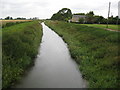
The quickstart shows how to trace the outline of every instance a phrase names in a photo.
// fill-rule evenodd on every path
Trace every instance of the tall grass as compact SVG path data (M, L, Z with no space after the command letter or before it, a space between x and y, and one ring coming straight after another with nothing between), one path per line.
M23 22L9 22L5 24L2 24L2 28L8 27L11 26L22 23L25 23Z
M120 51L118 46L120 45L120 38L117 37L120 35L120 33L113 32L98 28L90 27L83 25L79 25L71 23L64 22L58 21L46 21L45 23L52 29L60 35L67 43L71 53L72 57L78 62L80 71L82 72L82 76L88 81L89 85L88 87L93 88L118 88L120 84L119 72L120 64Z
M37 22L39 21L34 21L32 22L27 22L3 28L2 33L2 38L3 36L2 43L2 50L3 48L2 55L3 70L2 77L2 86L3 88L7 88L14 84L14 82L15 82L21 78L21 76L26 69L33 64L35 56L37 55L38 51L38 47L39 47L42 35L42 26Z
M10 23L10 22L14 23L19 22L23 22L34 21L32 20L0 20L0 21L2 24L3 25L7 24L5 23Z
M101 28L105 29L107 25L108 24L80 24L82 25L86 25L92 27ZM120 28L119 27L120 25L108 25L108 28L114 30L118 30L119 32Z

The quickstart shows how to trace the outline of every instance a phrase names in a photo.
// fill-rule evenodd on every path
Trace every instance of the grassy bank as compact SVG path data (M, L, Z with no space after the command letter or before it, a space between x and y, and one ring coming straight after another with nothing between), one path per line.
M82 25L86 25L92 27L101 28L105 29L107 25L105 24L80 24ZM108 25L108 27L109 29L118 30L120 31L118 28L119 26L120 28L120 25Z
M21 77L21 76L26 69L33 64L35 56L37 55L38 51L38 47L39 47L42 35L42 26L37 22L39 21L33 21L31 22L27 22L19 24L14 25L9 27L6 27L2 29L2 50L3 48L2 55L3 70L2 77L2 84L3 88L6 88L14 84L14 82L20 79Z
M70 50L72 56L76 61L79 65L80 71L82 72L82 76L88 81L89 85L88 87L93 88L114 88L119 87L119 82L120 84L118 73L119 75L119 70L120 58L119 54L120 52L118 46L119 44L120 46L120 38L118 38L118 35L120 35L120 33L112 32L104 30L99 28L89 27L84 25L80 25L76 24L63 22L57 21L46 21L45 23L62 37L67 43Z

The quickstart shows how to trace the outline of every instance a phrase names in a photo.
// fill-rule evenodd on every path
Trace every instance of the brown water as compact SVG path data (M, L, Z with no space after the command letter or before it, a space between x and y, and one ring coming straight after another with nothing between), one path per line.
M69 51L67 47L67 44L63 41L61 37L59 36L53 31L49 28L43 23L42 22L43 29L43 33L42 42L40 46L39 52L35 61L35 64L27 74L22 79L15 87L18 88L82 88L86 87L86 83L85 82L82 78L81 74L78 68L78 66L75 62L71 57Z

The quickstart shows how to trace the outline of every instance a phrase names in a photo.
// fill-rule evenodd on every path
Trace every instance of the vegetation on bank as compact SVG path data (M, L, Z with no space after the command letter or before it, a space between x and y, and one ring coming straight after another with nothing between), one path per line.
M120 65L119 67L120 61L120 55L119 57L120 51L118 46L120 45L120 38L117 37L120 35L120 33L113 32L104 30L105 29L90 27L83 25L76 24L59 21L46 21L45 24L46 24L52 29L60 35L67 43L71 53L71 55L76 61L79 65L79 68L82 73L82 76L88 81L89 85L88 87L93 88L119 88L120 83L119 76L119 71Z
M8 27L18 24L23 23L25 22L9 22L5 24L2 24L2 28Z
M82 24L80 25L85 25L98 28L102 28L105 29L107 25L105 24ZM111 29L115 30L119 30L120 25L108 25L108 28Z
M31 22L26 22L3 28L2 31L2 61L3 65L2 79L2 86L3 88L7 88L14 84L14 82L18 81L21 77L21 76L25 71L27 68L33 64L34 64L34 59L38 52L38 47L39 47L42 35L42 26L37 22L39 21L33 21Z
M6 26L7 26L11 25L11 26L15 24L18 24L24 22L33 21L31 20L0 20L1 24L2 29L3 28ZM7 24L8 25L6 25L6 24Z

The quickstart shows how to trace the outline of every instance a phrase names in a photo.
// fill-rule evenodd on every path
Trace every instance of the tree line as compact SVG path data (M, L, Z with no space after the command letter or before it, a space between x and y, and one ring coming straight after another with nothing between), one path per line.
M86 13L80 13L72 14L71 10L67 8L64 8L60 10L56 13L52 15L54 16L51 17L51 20L58 20L63 21L67 21L71 20L73 15L83 15L86 17L84 18L79 18L79 22L78 23L95 24L93 23L100 24L107 24L107 20L108 20L108 23L111 24L120 24L120 18L119 20L118 16L114 17L112 16L107 19L103 17L104 16L95 15L93 11L91 11L85 14Z
M79 19L79 23L83 23L92 24L96 23L97 24L106 24L108 19L109 24L120 24L120 19L118 19L118 16L114 17L113 16L113 15L107 19L102 16L96 15L95 15L93 11L90 11L90 12L86 14L85 13L73 14L76 15L84 15L87 17L85 19L81 18Z
M67 21L72 18L72 14L71 10L67 8L64 8L60 10L56 13L52 15L54 16L51 17L52 20L60 20Z
M28 20L27 18L21 17L14 18L10 16L7 16L6 18L5 16L4 20ZM29 20L35 20L40 19L37 17L32 17L34 18L29 18ZM0 18L2 19L4 18L2 18Z

